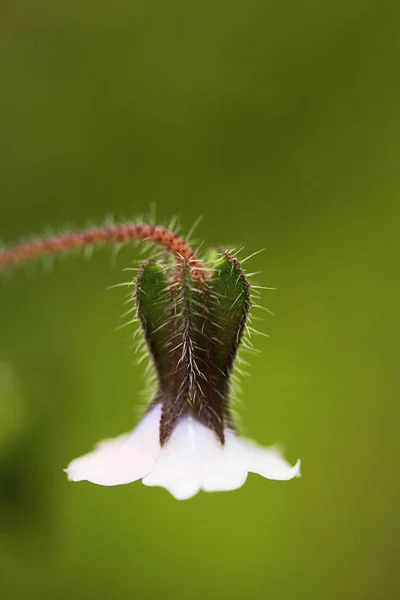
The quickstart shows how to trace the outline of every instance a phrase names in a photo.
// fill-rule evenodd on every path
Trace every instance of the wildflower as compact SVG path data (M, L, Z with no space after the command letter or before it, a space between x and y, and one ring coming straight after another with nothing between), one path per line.
M246 327L250 305L249 284L239 262L227 252L217 258L212 269L205 269L186 241L173 232L157 226L128 223L106 226L21 243L0 250L0 272L23 262L79 248L87 248L108 243L118 244L138 240L161 245L177 262L171 277L163 266L150 261L144 264L137 277L135 298L138 318L152 359L157 381L157 390L147 413L133 432L103 442L92 452L71 462L67 469L68 478L73 481L87 480L97 484L109 486L129 483L141 479L146 486L162 486L178 499L190 498L200 490L209 491L233 490L243 486L249 471L270 479L285 480L300 476L300 460L292 468L276 449L260 447L238 436L230 408L231 377L236 357Z
M133 432L103 442L92 452L73 461L66 470L69 479L73 481L87 480L94 483L107 486L126 484L142 478L143 485L164 487L176 498L182 500L191 497L201 491L225 491L237 489L243 485L250 471L269 479L286 480L300 476L300 460L292 468L275 448L262 448L240 437L235 430L228 403L230 374L246 321L249 304L248 283L238 262L226 253L217 263L207 288L192 277L189 266L183 266L175 284L172 288L161 267L151 262L144 265L138 276L136 298L139 316L158 376L158 389L155 400L142 420Z

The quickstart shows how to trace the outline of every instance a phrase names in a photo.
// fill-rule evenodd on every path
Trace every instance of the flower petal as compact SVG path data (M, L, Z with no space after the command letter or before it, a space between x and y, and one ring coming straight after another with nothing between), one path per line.
M154 467L149 475L143 479L144 485L165 487L177 500L189 499L201 489L208 491L226 491L235 489L243 485L246 479L247 473L246 469L236 464L229 458L214 432L192 417L185 414L179 422L168 441L162 449Z
M157 405L148 413L144 417L134 431L100 443L94 451L72 461L67 468L68 479L72 481L87 480L98 485L110 486L130 483L147 475L151 470L160 451L159 440L159 425L161 413L161 405Z
M230 431L226 433L226 450L232 460L250 472L256 473L266 478L274 480L289 480L295 477L300 477L300 460L292 467L282 456L277 448L264 448L259 446L253 442L240 438Z

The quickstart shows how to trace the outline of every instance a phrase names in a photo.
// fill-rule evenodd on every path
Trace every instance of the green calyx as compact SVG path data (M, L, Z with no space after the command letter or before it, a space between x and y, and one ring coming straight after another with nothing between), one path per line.
M179 417L186 412L192 413L196 418L215 431L221 442L224 443L224 426L233 427L229 404L230 378L234 362L243 334L250 306L249 284L239 262L227 252L217 259L207 276L201 277L193 272L188 261L182 259L173 275L168 278L163 267L153 262L146 263L140 271L137 279L136 298L138 315L158 377L158 388L153 404L161 402L163 407L160 434L161 446L167 441Z
M210 288L212 295L212 326L215 337L219 342L215 344L213 355L218 366L228 375L231 371L243 333L250 306L250 299L249 284L239 263L236 259L226 252L215 264L210 280Z
M172 369L169 358L174 333L173 323L171 286L162 266L150 261L142 266L137 277L136 286L136 301L139 320L150 352L153 358L160 384L166 384L172 373Z

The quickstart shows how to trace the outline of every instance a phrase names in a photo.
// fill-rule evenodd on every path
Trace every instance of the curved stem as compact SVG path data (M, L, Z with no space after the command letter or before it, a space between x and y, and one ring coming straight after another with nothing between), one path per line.
M113 243L134 240L146 241L161 245L167 251L175 256L178 261L183 259L188 260L194 277L201 280L205 278L201 264L187 242L176 234L162 227L158 226L131 224L122 224L124 225L107 226L70 233L62 234L29 242L22 242L8 248L0 249L0 271L8 267L47 255L52 255L72 249L88 247L108 243Z

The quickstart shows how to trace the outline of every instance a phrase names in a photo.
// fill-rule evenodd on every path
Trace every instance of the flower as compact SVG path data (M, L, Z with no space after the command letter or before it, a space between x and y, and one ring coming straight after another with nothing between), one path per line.
M99 485L110 486L125 484L141 479L144 485L165 487L177 500L189 499L201 490L209 492L234 490L239 488L245 483L248 472L254 472L268 479L287 480L300 476L300 460L293 466L288 465L276 448L262 448L251 442L241 438L229 428L225 430L225 441L223 445L216 433L189 413L181 416L167 442L161 447L159 438L162 404L157 404L144 417L136 428L130 433L100 443L94 451L71 462L66 470L69 480L74 481L86 480Z
M300 476L300 460L292 468L276 448L262 448L240 437L236 432L230 406L231 377L238 350L244 334L251 302L249 284L237 259L225 252L215 263L207 278L191 268L190 261L182 261L171 282L162 266L150 261L143 265L136 279L136 296L137 314L157 376L157 388L149 410L133 432L103 442L92 452L73 461L66 470L71 481L87 480L100 485L111 486L129 483L141 479L144 485L165 487L176 499L188 499L201 491L226 491L240 488L245 482L250 471L269 479L287 480Z

